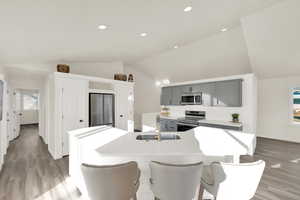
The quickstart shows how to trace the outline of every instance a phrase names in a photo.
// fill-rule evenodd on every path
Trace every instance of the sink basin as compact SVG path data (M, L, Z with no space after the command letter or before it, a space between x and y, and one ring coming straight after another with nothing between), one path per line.
M153 135L153 134L151 135L138 135L136 138L136 140L147 140L145 141L152 140L157 140L159 139L158 135ZM173 134L161 134L160 140L177 140L181 139L179 135Z

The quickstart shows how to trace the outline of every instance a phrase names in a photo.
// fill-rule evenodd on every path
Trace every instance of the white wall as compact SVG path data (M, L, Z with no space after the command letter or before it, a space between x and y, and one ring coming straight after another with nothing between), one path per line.
M94 76L104 78L113 79L115 73L123 73L124 70L122 62L100 62L96 63L90 62L92 63L69 63L70 67L70 73L77 74L85 75L90 76Z
M251 72L251 68L246 45L241 27L237 27L231 29L226 32L221 32L219 33L185 46L180 47L177 49L173 49L159 55L148 58L137 63L136 66L147 73L158 79L169 78L173 82L178 82L225 76L235 75L249 73Z
M15 64L7 65L6 68L10 75L15 76L19 76L25 73L26 77L26 78L31 75L47 75L50 73L57 71L57 64L59 63L66 64L70 65L70 73L77 74L92 76L100 77L104 78L113 79L115 73L123 73L124 69L123 63L119 61L114 61L116 62L80 62L82 63L74 62L61 62L53 63L31 64Z
M124 70L126 74L133 74L134 78L135 85L134 90L135 99L134 100L134 113L135 129L137 129L142 130L141 119L142 119L142 115L143 113L154 112L159 112L160 110L160 88L155 86L155 81L152 77L129 66L126 66Z
M292 111L291 102L291 89L300 86L300 76L295 77L275 78L259 80L258 85L258 136L295 142L300 142L300 125L292 124L291 117L290 115Z
M21 125L32 124L38 124L39 122L39 111L37 110L23 110L21 111L22 115L21 120Z
M45 80L41 77L34 77L34 76L30 78L29 76L28 78L16 76L11 76L9 77L8 78L8 83L10 86L11 87L17 89L21 89L38 90L42 88L44 81Z

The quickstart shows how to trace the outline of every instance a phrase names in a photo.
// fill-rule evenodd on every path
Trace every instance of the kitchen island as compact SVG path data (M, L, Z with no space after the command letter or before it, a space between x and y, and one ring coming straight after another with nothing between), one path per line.
M132 133L122 130L105 126L94 127L75 130L69 132L70 147L69 170L70 175L74 183L80 190L85 197L86 193L85 185L81 174L80 165L86 163L96 165L108 165L122 163L129 161L137 161L141 170L140 187L137 194L138 198L143 200L154 199L150 189L149 180L150 176L149 163L152 160L177 164L184 164L197 162L201 161L205 164L209 164L214 161L233 162L239 162L239 155L252 155L254 152L256 141L255 135L241 132L205 127L200 127L184 132L174 132L181 138L174 140L160 140L162 141L152 140L148 141L135 139L137 136L144 133ZM154 133L146 133L149 134L156 134ZM167 133L161 133L162 135Z

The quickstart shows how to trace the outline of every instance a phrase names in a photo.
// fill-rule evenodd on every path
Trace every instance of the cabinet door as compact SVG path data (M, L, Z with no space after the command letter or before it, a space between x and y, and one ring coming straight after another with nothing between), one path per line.
M195 91L197 93L202 93L202 105L207 106L211 106L212 104L213 95L215 90L215 83L201 83L193 86L194 89L192 90Z
M172 89L174 88L170 87L165 87L161 88L161 105L171 105L172 103Z
M242 106L242 80L240 79L238 80L233 80L216 82L215 85L215 89L213 101L213 105L216 106L236 107L238 107Z
M60 97L62 116L61 130L62 136L62 154L65 155L69 154L69 146L68 131L86 127L88 126L87 113L87 109L88 87L88 82L85 80L81 80L71 79L66 78L66 79L59 79L60 85L59 89L61 93Z
M183 85L182 87L181 85L181 90L183 94L193 93L193 89L194 89L192 85Z
M168 121L165 119L160 119L160 130L161 132L165 132L168 131Z
M167 131L173 132L177 132L177 121L175 120L168 120L167 125Z
M180 86L175 86L174 88L173 86L172 93L172 105L180 105L181 103L182 87Z

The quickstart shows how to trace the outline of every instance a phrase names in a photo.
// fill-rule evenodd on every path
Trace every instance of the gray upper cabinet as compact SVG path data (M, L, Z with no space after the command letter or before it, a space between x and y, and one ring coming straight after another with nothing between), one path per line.
M173 87L163 87L161 90L161 96L160 101L161 105L172 105L172 93Z
M200 83L189 85L174 86L166 87L161 88L161 105L181 105L181 94L198 93L202 93L202 105L207 106L213 106L236 107L242 107L242 79L237 79L235 80L231 80L214 82L206 83Z
M182 94L194 93L193 92L193 85L184 85L179 87L181 87Z
M211 106L212 104L212 99L215 89L215 83L202 83L194 85L193 90L196 93L202 93L202 105L207 106Z
M181 96L183 92L182 88L183 90L182 86L176 86L172 87L172 105L181 105Z
M213 106L217 106L234 107L241 107L242 105L242 80L240 79L236 80L232 80L215 82L215 89L213 97Z

